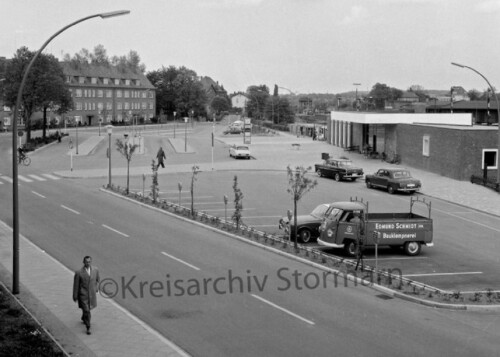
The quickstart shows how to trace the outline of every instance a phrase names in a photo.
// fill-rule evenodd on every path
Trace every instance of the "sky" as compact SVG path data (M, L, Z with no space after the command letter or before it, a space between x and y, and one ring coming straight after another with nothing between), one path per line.
M110 57L125 55L131 50L137 51L148 72L170 66L184 66L195 71L200 76L208 76L223 86L228 93L246 91L248 86L265 84L272 90L275 84L279 87L279 94L338 93L355 90L368 91L378 82L404 90L415 84L427 89L448 89L453 86L462 86L467 90L476 89L481 91L487 88L485 80L471 70L452 66L451 62L461 63L477 70L487 78L495 88L500 88L500 0L132 0L0 0L0 56L12 58L17 48L25 46L34 51L59 30L77 20L90 15L117 10L131 10L129 15L106 19L94 18L71 27L52 40L44 51L62 59L63 54L74 54L85 48L92 51L96 45L102 44Z

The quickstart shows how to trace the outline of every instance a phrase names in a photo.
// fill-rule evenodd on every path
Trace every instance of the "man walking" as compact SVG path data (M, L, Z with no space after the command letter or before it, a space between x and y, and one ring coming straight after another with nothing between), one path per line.
M360 216L362 212L354 211L354 218L351 219L350 222L356 225L357 236L356 255L357 260L355 268L356 272L358 268L361 264L361 271L365 270L364 269L363 253L364 249L364 221Z
M96 294L98 291L98 285L100 280L98 268L91 266L92 260L91 256L85 256L83 260L83 267L75 272L73 290L73 301L78 302L78 306L82 311L82 315L81 319L87 328L87 334L90 335L91 333L90 329L91 325L91 309L95 308L97 304Z
M160 166L161 164L162 168L165 168L164 163L164 159L166 159L166 156L161 146L159 149L156 158L157 156L158 161L157 170Z

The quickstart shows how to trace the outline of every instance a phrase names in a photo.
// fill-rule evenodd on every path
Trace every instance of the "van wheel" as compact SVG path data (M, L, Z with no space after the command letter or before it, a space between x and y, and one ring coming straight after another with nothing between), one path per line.
M357 252L357 246L355 241L353 240L347 240L344 244L344 250L347 256L348 255L350 257L355 257Z
M312 236L310 231L309 230L304 228L305 229L302 229L298 232L300 239L303 243L307 243L311 241Z
M336 173L334 177L335 181L339 182L340 180L341 182L341 177L339 173Z
M407 255L410 256L416 256L420 254L421 250L421 243L419 242L406 242L404 246L404 250Z

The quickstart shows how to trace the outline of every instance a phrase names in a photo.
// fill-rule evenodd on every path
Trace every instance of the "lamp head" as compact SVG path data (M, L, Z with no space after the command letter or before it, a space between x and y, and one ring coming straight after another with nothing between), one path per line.
M106 128L107 134L110 135L112 134L113 126L111 125L107 125Z
M128 10L117 10L119 11L115 11L104 13L99 14L100 17L104 19L112 17L120 16L129 14L131 12Z
M451 62L452 65L462 68L465 68L465 66L454 62Z

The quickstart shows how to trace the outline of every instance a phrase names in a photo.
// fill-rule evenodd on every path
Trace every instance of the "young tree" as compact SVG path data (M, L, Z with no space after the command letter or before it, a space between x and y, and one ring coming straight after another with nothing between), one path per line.
M126 192L128 195L129 191L129 172L130 162L132 158L135 151L139 145L135 144L130 144L129 142L120 140L121 139L116 139L116 148L122 155L127 161L127 179Z
M153 203L156 203L158 196L159 191L158 176L158 172L156 164L154 159L153 159L151 164L153 173L152 178L151 192Z
M262 119L262 115L267 103L270 96L269 93L269 88L265 85L255 86L255 85L247 88L246 94L249 99L246 105L246 110L249 116L253 118Z
M197 179L197 175L200 171L198 166L194 165L192 168L192 174L190 191L191 195L191 215L193 219L194 217L195 212L194 209L194 183Z
M234 201L235 209L232 216L232 220L236 223L236 228L239 229L241 222L243 206L243 194L238 186L238 179L236 174L234 177L233 183Z
M213 98L211 103L210 105L213 111L217 113L219 113L223 111L227 111L231 106L230 103L227 98L223 96L218 95Z
M297 204L303 196L317 185L317 181L305 176L312 167L305 168L302 166L298 166L293 170L287 165L288 187L287 192L291 194L292 196L294 207L293 213L294 239L294 246L296 250L298 248L297 243Z

